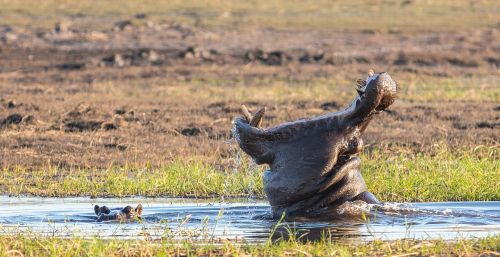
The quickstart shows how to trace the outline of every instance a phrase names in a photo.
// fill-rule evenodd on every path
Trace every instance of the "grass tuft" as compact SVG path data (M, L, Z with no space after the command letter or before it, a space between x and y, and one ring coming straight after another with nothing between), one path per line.
M11 195L19 195L24 194L42 196L116 196L121 197L135 195L155 197L162 196L179 196L200 197L223 196L251 196L264 197L261 175L263 167L257 167L249 162L244 162L235 170L222 171L200 161L177 161L159 168L125 167L112 167L106 170L82 169L43 168L32 170L22 167L4 168L0 174L0 188L2 192ZM375 150L362 156L362 172L369 190L384 201L407 202L436 201L477 201L500 200L500 191L498 151L495 147L486 148L479 151L461 150L451 152L447 147L443 146L430 153L392 153Z
M299 242L295 240L282 240L273 244L238 244L226 241L215 244L196 244L188 241L184 242L175 242L168 240L153 241L139 240L122 240L86 239L76 238L64 239L52 237L17 235L13 236L0 236L0 256L175 256L267 256L383 256L391 255L396 256L461 256L465 254L469 256L496 256L500 248L500 236L495 236L479 239L450 241L438 240L419 241L415 240L378 241L366 243L358 243L334 242L323 240L316 242Z
M385 201L406 202L443 201L484 201L500 199L500 169L498 159L498 150L494 147L488 148L481 153L474 151L463 151L457 155L453 153L446 147L442 147L432 154L410 154L388 155L375 151L366 156L362 169L369 190Z

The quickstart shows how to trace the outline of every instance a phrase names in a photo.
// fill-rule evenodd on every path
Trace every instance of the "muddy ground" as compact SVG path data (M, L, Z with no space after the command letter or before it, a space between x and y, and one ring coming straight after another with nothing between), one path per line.
M232 166L237 147L231 139L231 120L239 114L239 106L243 103L252 108L268 106L264 126L272 126L284 121L313 116L343 108L350 101L331 95L331 101L303 100L277 101L247 97L248 101L241 102L209 96L212 86L232 92L231 82L243 78L246 86L270 90L256 82L277 77L303 81L313 80L319 77L340 77L349 82L363 76L369 69L389 71L399 83L412 76L451 77L490 77L496 86L500 77L500 32L496 29L438 33L430 32L407 33L396 30L382 33L375 31L276 30L251 28L243 30L198 28L180 24L152 24L136 27L126 23L118 23L113 30L87 31L59 25L51 31L32 30L7 26L0 27L0 163L4 168L19 165L36 168L57 165L65 167L92 167L105 168L111 165L158 165L179 159L201 158L225 168ZM500 103L496 101L443 101L411 102L403 98L373 122L365 135L368 150L378 147L390 150L399 145L414 152L425 151L438 141L455 148L475 147L479 145L498 146L500 138ZM184 94L169 94L171 87ZM205 83L205 87L193 87L189 85ZM471 85L471 89L481 91L479 86Z

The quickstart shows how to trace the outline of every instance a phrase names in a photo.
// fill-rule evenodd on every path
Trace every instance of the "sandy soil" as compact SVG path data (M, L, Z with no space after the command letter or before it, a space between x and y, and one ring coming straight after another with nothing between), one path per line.
M231 120L238 115L241 102L231 100L219 101L197 95L210 93L211 79L228 82L227 91L232 92L230 81L244 77L249 87L257 86L255 79L282 77L305 80L325 76L339 76L351 81L371 68L377 71L387 70L395 77L420 76L451 77L456 76L475 77L488 76L498 79L500 62L500 33L494 29L449 33L430 33L406 34L400 31L381 33L375 31L345 32L257 29L241 31L226 29L201 29L178 24L168 24L137 27L119 23L112 31L79 31L64 27L51 31L37 31L5 26L0 29L0 142L0 163L3 167L21 165L35 168L48 165L107 168L111 165L144 164L160 165L171 160L201 157L223 167L229 167L237 149L231 138ZM414 151L423 151L436 142L442 141L454 147L496 146L500 138L500 102L433 102L417 103L401 100L373 122L365 136L368 148L377 147L405 146ZM276 102L267 99L243 102L252 108L265 105L269 107L264 126L272 126L284 121L307 117L341 109L349 102L344 99L338 100L333 94L330 101L304 101L296 100ZM206 87L188 88L183 96L156 93L165 91L165 84L182 87L197 83L207 83Z

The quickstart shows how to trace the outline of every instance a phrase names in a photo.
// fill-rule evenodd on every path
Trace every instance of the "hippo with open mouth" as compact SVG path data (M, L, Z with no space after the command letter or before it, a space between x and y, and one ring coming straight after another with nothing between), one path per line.
M397 96L397 83L386 73L375 74L371 71L367 79L358 83L358 95L347 109L341 111L330 113L310 119L284 123L275 127L264 129L259 127L265 109L261 109L254 117L243 107L244 118L235 118L233 133L241 149L253 158L257 164L269 164L269 169L264 172L263 178L264 190L272 207L273 217L280 217L284 211L287 217L333 218L338 217L338 208L346 202L359 200L369 203L379 203L375 196L368 191L360 170L361 160L357 155L362 150L363 142L361 137L370 122L375 115L389 107L395 100Z
M109 221L127 222L131 221L143 219L141 217L143 208L141 204L140 204L135 208L129 205L121 209L117 209L112 211L109 207L96 205L94 207L94 211L97 217L96 222Z

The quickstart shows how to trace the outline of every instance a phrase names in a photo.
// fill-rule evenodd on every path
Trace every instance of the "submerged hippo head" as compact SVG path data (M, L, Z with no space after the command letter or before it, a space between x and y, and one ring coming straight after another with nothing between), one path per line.
M330 113L310 119L285 123L273 128L264 129L257 127L261 122L262 115L250 116L244 112L245 118L237 118L234 122L234 135L242 150L252 157L259 164L269 164L269 169L263 174L264 189L273 210L273 214L278 216L285 212L289 216L309 216L322 215L329 210L338 206L347 201L358 200L363 200L370 203L378 202L376 198L368 192L364 181L359 170L361 161L357 155L361 150L363 144L361 136L374 115L390 106L396 98L397 84L387 73L372 74L366 80L361 82L357 90L359 94L347 109L338 112Z
M112 211L106 206L102 206L96 205L94 207L95 214L97 215L97 222L106 221L114 221L127 222L133 220L141 220L142 211L143 207L140 203L135 209L129 205L121 209L116 210Z

